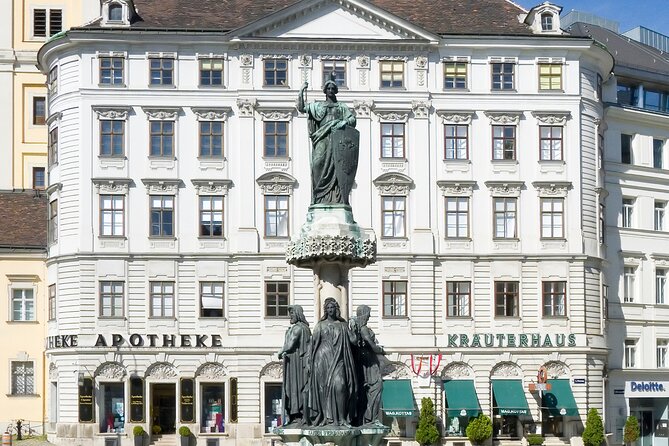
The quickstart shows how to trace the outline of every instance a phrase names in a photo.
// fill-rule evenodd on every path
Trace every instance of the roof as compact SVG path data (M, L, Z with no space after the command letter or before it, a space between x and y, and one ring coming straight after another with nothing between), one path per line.
M25 248L46 248L47 244L47 198L44 192L30 191L6 192L0 192L0 222L2 222L2 230L0 230L0 247Z
M531 29L518 20L518 15L527 13L522 8L507 0L368 0L369 3L426 30L435 34L532 35ZM285 8L301 2L294 0L273 0L269 2L253 0L166 0L133 0L138 16L133 22L130 29L183 30L215 30L227 32L237 29ZM99 27L99 20L88 25L88 27Z
M649 46L605 28L596 25L581 23L573 23L568 31L573 35L589 37L604 45L615 59L614 73L618 74L643 78L648 76L648 80L661 80L669 75L669 55ZM642 75L639 70L647 71L647 76Z

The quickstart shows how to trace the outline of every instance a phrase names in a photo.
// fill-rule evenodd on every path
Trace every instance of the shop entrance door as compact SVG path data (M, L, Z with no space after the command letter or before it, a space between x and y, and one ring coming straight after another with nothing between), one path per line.
M640 431L640 446L652 446L653 430L654 423L653 422L653 411L639 411Z
M154 426L159 426L161 434L174 434L176 430L176 383L157 383L151 385L151 425L152 433L155 432Z

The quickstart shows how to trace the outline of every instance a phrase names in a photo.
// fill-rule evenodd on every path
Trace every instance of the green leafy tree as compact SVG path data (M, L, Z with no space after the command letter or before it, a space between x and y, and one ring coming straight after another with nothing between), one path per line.
M421 408L419 416L418 425L416 430L415 439L421 446L436 444L440 438L440 434L437 425L437 421L435 413L433 401L429 398L423 398L421 402Z
M582 439L585 446L601 446L605 439L602 420L596 409L589 409L586 421L585 428L582 435Z
M629 444L636 442L640 435L640 428L638 419L634 416L629 416L626 421L624 428L624 443Z
M485 414L481 413L477 418L471 419L466 429L465 433L472 444L481 445L492 436L493 427L491 419Z

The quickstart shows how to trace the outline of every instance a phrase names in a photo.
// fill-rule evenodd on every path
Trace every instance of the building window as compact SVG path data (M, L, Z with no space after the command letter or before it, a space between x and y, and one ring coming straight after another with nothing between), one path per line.
M655 286L656 304L666 304L667 273L667 269L655 269Z
M621 134L621 163L628 164L633 164L632 147L632 135L625 134Z
M630 228L633 226L634 208L635 200L631 198L623 198L622 207L622 228Z
M223 158L223 122L217 121L200 121L200 157L207 158Z
M100 236L119 237L124 236L124 207L125 197L122 195L100 195Z
M467 62L443 62L444 72L444 89L467 89Z
M289 233L289 196L281 195L265 195L265 237L288 237Z
M545 13L541 15L541 27L542 31L548 31L553 30L553 15L549 13Z
M330 79L330 75L335 72L335 82L338 87L346 87L346 71L347 65L345 60L322 60L323 72L323 84Z
M382 285L383 289L383 317L407 317L407 281L383 281Z
M506 281L502 282L494 282L495 302L495 317L518 317L519 313L519 282L513 282Z
M223 237L223 196L199 196L200 227L199 236L204 237Z
M282 383L274 383L264 382L264 420L265 432L271 434L273 429L279 426L281 426L283 414L282 407Z
M163 157L172 157L174 154L174 121L150 121L150 156Z
M50 167L58 163L58 127L54 127L49 131L48 138L48 161Z
M11 291L11 296L12 321L20 321L22 322L35 320L35 305L34 290L31 288L13 288Z
M653 168L663 169L663 151L664 141L657 139L653 139Z
M290 282L286 281L273 281L269 282L265 282L265 313L267 317L288 317L288 309L290 298Z
M635 296L636 268L627 266L624 267L623 282L623 302L627 303L631 303L635 301Z
M564 238L564 198L541 198L541 238Z
M46 83L49 94L56 94L58 85L58 66L54 66L49 72L47 76L47 83Z
M155 86L172 86L174 81L174 59L170 58L149 58L150 74L150 85Z
M562 90L562 64L539 64L539 90Z
M199 59L200 75L200 86L223 86L223 59L219 58L214 58L210 59Z
M468 125L448 125L448 124L444 126L444 131L445 145L444 143L445 152L444 156L446 160L464 160L468 159Z
M515 63L492 63L492 90L514 90L514 77Z
M668 368L667 355L669 348L669 340L663 339L658 339L656 347L657 359L657 368Z
M46 98L42 96L35 96L33 98L32 121L33 125L44 125L46 121Z
M34 363L31 361L11 361L11 395L31 395L35 394L34 383Z
M599 206L599 240L600 244L604 244L606 242L605 227L606 229L605 222L606 209L605 205L600 203Z
M124 57L99 57L99 84L106 86L116 86L124 84Z
M510 126L502 126L494 125L492 128L493 138L492 142L493 160L516 160L516 127L512 125Z
M621 105L625 105L636 106L638 99L638 87L629 85L625 85L621 83L617 83L617 102Z
M563 146L562 126L540 126L540 160L552 160L554 161L563 159L562 145Z
M381 158L405 158L405 123L381 123Z
M125 125L125 121L121 120L100 120L100 156L110 157L113 156L124 156Z
M669 93L666 92L648 89L644 89L644 98L643 107L650 110L662 112L667 112L669 109Z
M504 198L494 198L494 223L495 227L494 234L494 238L516 238L517 236L516 228L517 202L517 198L513 197L508 197Z
M624 340L624 364L625 368L636 368L636 344L637 344L636 340L630 339Z
M400 196L381 196L382 206L383 237L387 237L391 238L396 237L405 237L406 233L405 229L406 221L406 197Z
M381 87L400 88L404 86L404 61L381 61L380 64Z
M200 317L207 318L222 318L224 315L224 282L200 282Z
M446 197L445 199L446 219L446 237L451 238L465 238L469 237L469 197Z
M150 236L155 237L174 237L174 196L168 195L166 196L150 196Z
M116 318L123 317L124 285L124 281L101 281L99 285L100 293L100 317Z
M107 434L115 433L120 434L124 432L125 419L124 390L124 382L106 382L99 384L99 393L101 400L99 406L99 427L100 433Z
M471 286L471 282L467 281L456 281L452 282L447 282L447 317L470 317Z
M33 37L50 37L62 31L63 21L62 9L33 9Z
M150 282L150 317L160 317L164 318L169 317L174 317L174 282L160 281L156 282Z
M287 86L287 79L288 61L285 59L266 59L264 62L264 86Z
M562 317L566 316L566 281L547 281L542 283L543 316L546 317Z
M44 167L32 167L32 179L33 189L38 189L43 190L46 186L46 176Z
M56 320L56 286L57 285L53 284L48 286L48 320Z
M284 121L264 121L264 157L287 157L288 129L288 122Z
M654 206L654 230L659 231L664 231L665 223L664 225L665 216L666 202L662 201L655 201Z
M48 239L49 243L55 243L58 239L58 201L54 200L49 203L48 233Z
M109 21L112 21L119 22L123 21L123 9L122 5L118 4L110 4L108 8L108 13Z
M208 432L221 433L225 432L225 385L222 383L208 383L201 385L201 406L200 410L201 418L200 428L203 433Z

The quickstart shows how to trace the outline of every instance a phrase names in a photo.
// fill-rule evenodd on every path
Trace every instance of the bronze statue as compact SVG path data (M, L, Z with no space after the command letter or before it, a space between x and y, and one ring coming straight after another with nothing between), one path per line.
M312 204L349 204L349 194L351 190L357 169L359 148L359 132L355 130L356 120L355 116L346 105L337 101L338 88L333 73L325 83L323 90L326 96L326 101L306 103L305 94L308 83L304 83L298 96L298 110L303 113L307 113L309 121L309 134L312 144L311 168L312 180Z
M308 376L307 372L311 339L311 333L301 305L293 305L288 308L291 326L286 332L284 345L278 354L279 359L283 359L283 373L284 379L282 393L282 404L284 415L283 425L295 424L299 425L308 424L306 417L306 409Z
M385 351L377 342L373 330L367 326L371 310L368 305L361 305L356 309L355 330L358 336L358 353L357 357L362 383L362 396L359 408L359 420L361 424L366 425L372 424L381 425L381 399L383 387L382 370L385 359Z
M314 328L311 346L309 390L309 407L312 426L337 426L350 427L356 416L358 383L352 347L357 343L357 337L349 328L348 323L341 317L338 303L334 298L328 297L324 304L324 315Z

